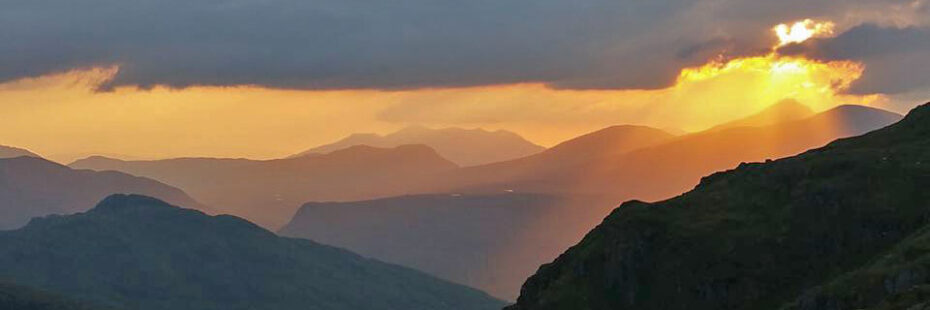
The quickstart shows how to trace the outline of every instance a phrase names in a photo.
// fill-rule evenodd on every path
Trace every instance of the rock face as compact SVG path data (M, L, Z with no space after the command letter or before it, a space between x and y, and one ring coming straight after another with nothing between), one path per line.
M622 204L580 242L551 263L543 266L524 285L517 303L507 309L860 309L901 309L926 307L930 277L930 162L930 103L913 110L905 119L889 127L862 136L835 141L825 147L782 160L742 165L735 169L705 177L693 191L666 201L651 203L633 201Z
M433 129L422 127L412 126L387 135L367 134L354 134L333 143L316 147L292 156L293 157L327 153L359 145L388 148L411 144L423 144L435 149L441 156L450 160L461 166L469 166L509 160L528 156L543 151L545 148L535 144L512 132L503 130L491 131L480 129L471 129L453 128Z
M22 229L0 232L0 277L33 287L120 308L145 310L150 309L399 309L493 309L502 307L503 303L480 291L440 280L417 271L365 258L344 250L301 239L283 238L244 220L230 216L209 216L194 210L179 208L149 197L133 195L115 195L107 198L88 212L66 216L53 216L35 219Z
M181 190L153 180L112 171L100 172L85 170L76 170L37 157L19 157L15 158L0 159L0 229L11 229L23 226L33 217L55 214L68 214L84 211L98 201L114 193L133 193L153 196L173 203L203 210L209 209L195 201Z

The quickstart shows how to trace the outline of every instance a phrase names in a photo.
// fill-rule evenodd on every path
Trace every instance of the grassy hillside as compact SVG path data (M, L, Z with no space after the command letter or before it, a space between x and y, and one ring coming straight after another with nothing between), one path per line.
M541 267L524 285L520 298L511 309L778 309L786 306L807 309L851 309L882 306L882 302L892 302L929 283L922 268L911 268L909 272L893 272L882 266L884 259L903 267L900 257L921 257L930 243L920 241L930 218L930 129L930 104L915 109L901 122L863 136L836 141L823 148L772 162L740 165L737 169L705 177L693 191L672 199L656 203L632 201L620 206L586 237L552 263Z
M502 303L477 290L439 280L417 271L364 258L347 251L300 239L283 238L244 220L230 216L209 216L194 210L177 208L155 199L136 195L113 195L88 212L66 216L53 216L35 219L22 229L0 233L0 277L31 286L121 308L145 310L168 309L180 310L239 309L492 309L503 307Z

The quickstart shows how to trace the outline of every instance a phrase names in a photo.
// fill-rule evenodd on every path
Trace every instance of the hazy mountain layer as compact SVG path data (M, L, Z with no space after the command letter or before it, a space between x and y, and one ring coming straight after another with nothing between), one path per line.
M459 193L463 196L433 195L405 197L339 204L308 203L284 232L351 249L373 257L418 268L441 277L483 289L497 296L512 299L519 293L519 286L535 269L525 263L549 261L580 239L621 201L628 198L657 199L671 197L692 188L702 176L717 170L735 167L741 162L762 160L796 154L810 148L820 146L836 138L865 132L867 128L877 129L898 120L900 116L879 110L849 106L840 108L802 120L755 127L738 127L677 137L649 127L633 126L613 126L563 143L539 154L521 159L489 165L459 169L428 180L432 190L418 190ZM529 204L514 198L535 193L560 199L548 201L545 207L523 208ZM484 217L466 215L489 205L497 209L494 229L483 226ZM508 252L500 252L500 239L510 243ZM469 238L468 247L460 246L462 238ZM487 238L486 230L495 232L496 238ZM797 110L797 107L782 107L773 110ZM455 254L470 250L472 255ZM448 233L436 233L447 227Z
M230 216L209 216L194 210L178 208L152 198L134 195L113 195L104 200L88 212L73 215L38 218L22 229L0 232L0 278L11 279L19 283L100 303L128 309L223 310L246 309L492 309L501 307L502 303L477 290L446 282L414 270L364 258L350 252L301 239L283 238L244 220Z
M552 260L565 248L577 242L581 235L564 232L569 231L585 231L595 224L585 220L569 206L585 207L597 201L589 197L572 199L543 195L505 193L490 195L451 195L447 194L406 196L366 201L337 203L307 203L297 212L294 219L279 232L284 235L308 238L323 243L346 248L363 255L415 268L448 280L482 289L495 296L515 300L520 284L541 264Z
M72 167L97 170L114 170L155 179L182 188L201 201L210 205L224 207L224 211L244 217L266 227L279 227L285 224L299 206L308 201L338 201L367 199L408 193L412 183L419 183L426 176L443 171L454 170L457 166L439 156L434 150L422 145L407 145L389 149L366 146L358 146L325 154L316 154L297 158L261 161L240 159L187 158L150 161L126 161L96 157L89 158L72 163Z
M5 158L13 158L17 157L26 156L40 158L42 157L32 152L25 149L7 146L0 145L0 159Z
M514 309L780 309L784 307L804 309L854 309L920 305L930 280L927 259L930 224L930 104L915 109L902 122L863 136L836 141L822 148L773 162L740 165L737 169L705 177L696 189L678 197L653 204L636 201L625 202L575 246L541 269L525 283Z
M19 157L0 160L0 229L13 229L26 224L30 218L52 214L68 214L84 211L98 201L114 193L135 193L149 195L174 203L204 210L210 210L195 201L181 190L150 179L128 175L120 172L99 172L87 170L77 170L35 157Z
M529 141L514 133L505 130L491 131L480 129L467 129L455 128L433 129L415 126L403 129L387 135L367 134L354 134L336 142L316 147L292 156L297 157L313 154L327 153L358 145L364 145L389 148L410 144L423 144L435 149L441 156L450 160L461 166L469 166L509 160L528 156L542 151L546 149Z
M670 138L653 134L641 141L657 141L652 144L638 144L625 152L597 152L579 151L565 152L552 160L525 159L496 164L461 169L429 184L435 190L480 192L508 190L566 195L580 194L589 195L610 195L619 200L632 199L655 200L668 198L693 188L704 174L735 167L742 162L760 161L794 155L814 147L820 147L835 139L857 135L889 125L900 119L900 115L881 110L859 106L842 106L804 119L756 127L737 127L703 132ZM592 134L595 139L585 136L589 145L605 145L616 142L617 138L605 139ZM543 157L559 148L555 147L534 157ZM615 130L629 131L630 127L620 127ZM562 144L573 144L573 140Z
M793 99L787 99L770 106L759 112L750 116L721 124L708 129L707 131L715 131L729 128L744 127L758 127L799 120L813 116L815 112L807 106Z

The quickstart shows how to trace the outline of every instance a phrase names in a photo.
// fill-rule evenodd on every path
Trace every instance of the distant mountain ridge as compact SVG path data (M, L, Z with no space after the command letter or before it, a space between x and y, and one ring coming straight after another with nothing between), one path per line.
M529 275L532 271L519 263L548 261L576 242L620 202L629 199L656 200L675 196L695 186L703 176L718 170L730 169L742 162L760 161L797 154L839 138L860 134L894 123L902 116L875 109L843 106L798 120L790 120L762 126L743 126L677 136L652 128L640 126L613 126L565 142L540 153L520 159L486 165L451 170L429 178L414 193L449 193L459 197L422 195L341 203L307 203L282 233L320 239L330 244L350 248L378 258L419 268L449 279L484 289L497 296L511 299L519 293L519 274ZM455 256L462 263L454 264L429 263L439 255L427 251L399 250L429 245L456 244L456 239L408 222L427 217L441 227L456 227L457 233L473 235L473 254ZM467 214L468 206L520 210L512 213L501 211L493 223L511 221L516 224L481 228ZM528 208L519 208L530 204L506 201L509 195L536 195L559 198ZM520 240L509 245L510 253L497 252L498 240L481 240L485 230L494 231L503 239ZM462 208L465 215L437 216L434 209ZM497 196L499 200L482 202L478 197ZM396 233L406 237L379 239L390 233ZM530 232L545 237L520 239ZM392 214L383 214L383 210L399 210ZM370 230L360 229L367 225L374 227ZM377 220L391 217L390 222Z
M135 193L155 196L165 200L203 210L212 210L193 199L180 189L146 178L133 176L119 172L98 172L86 170L77 170L36 157L19 157L15 158L0 159L0 229L10 229L19 227L25 224L33 217L55 214L68 214L82 211L96 202L114 193Z
M285 224L300 205L308 201L345 201L397 195L407 193L412 183L435 173L457 169L456 165L440 156L437 152L425 145L405 145L392 148L382 148L360 145L324 154L317 154L287 159L264 160L199 158L185 158L149 161L126 161L95 157L73 162L71 167L101 171L112 170L151 178L182 188L193 196L209 205L226 207L225 211L247 218L266 227L277 228Z
M568 205L584 206L589 200L577 202L570 198L526 193L502 193L483 195L432 194L404 196L354 202L312 202L303 205L291 221L279 233L286 236L300 237L346 248L363 255L421 270L444 279L482 289L494 296L515 301L517 287L541 264L553 259L545 253L557 253L578 239L567 236L564 241L554 241L563 237L554 225L565 228L574 225Z
M706 176L692 192L653 204L632 200L621 205L577 244L551 263L545 265L525 283L517 303L507 309L793 309L816 310L839 309L925 309L930 285L930 234L930 138L930 102L913 110L900 122L864 135L840 140L793 157L762 163L742 164L735 169Z
M24 156L40 158L42 157L30 151L25 149L8 146L0 145L0 158L12 158Z
M546 148L535 144L512 132L503 130L489 131L482 129L470 129L454 128L432 129L420 126L411 126L386 135L370 134L354 134L333 143L316 147L292 156L291 158L314 154L327 153L359 145L364 145L389 148L409 144L423 144L435 149L441 156L450 160L460 166L469 166L509 160L527 156L540 152Z
M889 125L901 119L900 115L882 110L860 106L842 106L801 119L760 126L740 126L694 133L676 137L655 129L633 126L616 126L565 142L539 154L518 160L460 169L424 186L431 191L464 192L499 192L504 190L557 194L614 195L619 199L637 198L647 200L663 199L683 192L697 184L701 176L714 171L734 167L741 162L765 160L798 154L808 149L821 146L835 139L857 135ZM604 146L622 141L621 136L633 137L644 135L624 149L615 151L589 151L596 148L581 148L561 150L563 145L583 145Z
M788 99L779 102L766 108L761 111L746 117L714 126L706 131L714 131L731 128L742 127L756 127L772 125L774 124L799 120L813 116L815 113L811 108L795 100Z
M0 278L11 279L23 284L116 307L144 310L327 309L500 309L502 303L477 290L439 280L417 271L364 258L350 252L300 239L283 238L244 220L231 216L209 216L194 210L179 208L149 197L134 195L112 195L87 212L73 215L36 218L22 229L0 232Z

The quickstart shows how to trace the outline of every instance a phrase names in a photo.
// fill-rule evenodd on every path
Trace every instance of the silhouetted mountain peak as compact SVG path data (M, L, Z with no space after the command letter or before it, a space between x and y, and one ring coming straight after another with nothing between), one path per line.
M787 99L781 101L747 117L724 123L713 127L707 131L713 131L739 127L759 127L803 119L811 116L816 113L806 105L792 99Z
M759 114L770 114L786 116L805 115L811 115L815 113L811 108L804 104L796 100L792 99L786 99L772 105L765 109Z
M125 212L131 210L146 210L169 209L181 209L178 207L167 203L158 199L142 195L132 194L114 194L105 198L94 207L90 212Z
M361 134L353 134L345 138L329 144L318 146L290 157L290 158L301 157L316 154L325 154L359 145L387 148L410 144L423 144L432 148L443 157L462 166L477 165L514 159L527 156L541 152L544 148L528 141L515 133L504 130L491 131L480 128L468 129L452 127L435 129L418 125L413 125L385 135L367 133Z
M42 157L26 149L8 146L0 145L0 158L8 158L25 156L34 157Z
M373 154L387 154L392 153L401 154L409 156L434 157L438 159L443 158L432 148L423 144L407 144L394 147L384 148L386 147L377 147L366 145L356 145L343 149L334 151L324 155L333 157L344 156L353 156Z
M658 144L670 140L676 136L652 127L633 125L617 125L609 127L566 141L555 146L545 153L575 153L597 155L605 155L621 153L644 147Z
M835 113L856 114L860 114L873 113L887 115L894 115L901 118L900 114L895 113L881 109L861 105L847 104L835 107L823 113Z

